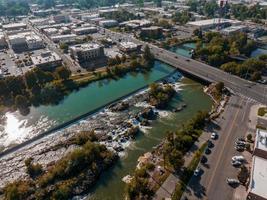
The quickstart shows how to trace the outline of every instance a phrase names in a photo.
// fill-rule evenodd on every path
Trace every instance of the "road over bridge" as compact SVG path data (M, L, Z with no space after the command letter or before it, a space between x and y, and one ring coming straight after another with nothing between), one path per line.
M179 55L168 50L163 49L149 43L141 41L133 37L132 35L123 33L115 32L99 27L101 29L111 37L115 41L120 42L121 40L130 41L143 45L143 47L147 44L150 48L156 59L159 60L176 68L182 72L198 78L208 82L224 82L225 86L235 92L255 100L260 103L267 105L267 85L257 83L246 80L234 75L225 72L219 69L198 61Z

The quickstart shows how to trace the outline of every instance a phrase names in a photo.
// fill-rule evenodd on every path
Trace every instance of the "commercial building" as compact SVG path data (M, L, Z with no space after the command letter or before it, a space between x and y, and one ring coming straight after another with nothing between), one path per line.
M20 51L26 50L30 50L39 49L44 47L44 45L43 41L39 36L32 32L23 32L21 33L16 34L12 35L9 35L8 37L10 44L14 50L22 50Z
M54 19L55 23L66 23L70 22L70 17L68 15L64 14L59 14L61 15L54 15L53 17L53 21Z
M60 42L64 42L68 43L69 42L73 42L77 37L77 35L75 34L67 34L65 35L55 35L50 37L52 41L56 43Z
M62 60L59 55L54 52L48 51L36 56L31 56L31 59L34 65L41 68L45 69L52 68L59 66L62 64Z
M129 53L139 51L141 49L141 45L138 45L132 42L121 42L118 46L119 50L125 53Z
M233 25L241 25L241 21L228 19L223 19L215 18L213 19L202 20L196 21L192 21L187 23L187 25L192 26L194 28L199 29L206 30L214 28L218 26L223 27L225 27Z
M9 24L3 25L3 29L7 31L11 31L23 29L26 29L27 25L24 23L11 23L13 24Z
M27 46L29 50L40 49L44 47L44 45L43 41L38 35L32 34L30 35L26 35L25 39Z
M43 29L43 32L47 35L53 35L58 33L58 29L56 28L47 28Z
M73 28L73 33L77 35L81 35L95 33L97 32L97 28L96 27L92 27L93 26L89 27L82 27L74 29Z
M81 44L69 47L70 53L72 58L79 62L80 63L97 59L98 58L104 57L104 50L103 46L97 45L99 44L91 43L87 43L85 44Z
M125 26L135 29L133 28L146 27L152 25L152 22L149 20L144 19L142 20L132 20L121 23L120 22L120 26Z
M162 34L162 28L157 26L149 26L151 27L147 27L141 28L140 36L143 37L157 38L161 36Z
M67 27L61 27L58 32L61 34L70 34L71 33L71 29Z
M81 20L86 21L86 22L91 20L92 19L100 17L99 16L99 14L85 14L87 15L82 15L81 18Z
M118 22L115 20L101 20L103 21L99 21L99 25L103 27L110 28L108 27L113 27L118 25Z
M3 33L0 33L0 48L3 47L7 46L7 41L6 43L5 37Z
M119 11L117 8L112 8L110 9L103 9L99 10L99 15L102 16L106 15L113 14Z
M240 32L246 32L248 30L247 26L241 25L237 26L232 26L225 28L219 31L223 34L226 35L230 35Z
M267 182L267 131L257 129L255 140L255 143L253 155L253 159L251 173L250 183L249 188L249 192L247 198L247 199L252 200L266 200L267 198L267 192L266 188Z

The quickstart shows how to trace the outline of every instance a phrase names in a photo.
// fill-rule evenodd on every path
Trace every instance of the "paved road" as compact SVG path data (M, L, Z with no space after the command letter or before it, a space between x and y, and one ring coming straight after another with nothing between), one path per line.
M234 189L230 187L226 184L226 178L231 177L236 178L238 169L234 167L230 164L232 156L241 154L234 149L234 143L237 137L245 136L248 130L250 108L255 102L248 99L236 96L233 96L230 100L222 116L216 120L216 124L214 124L215 131L219 133L219 138L214 142L214 146L211 150L211 154L207 155L208 161L206 165L200 165L203 171L201 176L197 178L196 177L192 177L188 185L187 190L184 194L188 199L208 199L213 200L238 199L234 197Z
M123 33L113 32L105 28L105 32L109 34L110 37L116 41L125 40L132 41L136 43L144 45L148 45L153 53L157 59L170 65L184 72L202 79L211 82L220 82L218 81L224 82L225 86L231 89L236 92L248 97L254 99L260 103L267 104L267 86L249 81L225 72L217 68L213 67L201 62L188 58L158 47L152 44L147 43L139 40L135 38L128 34Z

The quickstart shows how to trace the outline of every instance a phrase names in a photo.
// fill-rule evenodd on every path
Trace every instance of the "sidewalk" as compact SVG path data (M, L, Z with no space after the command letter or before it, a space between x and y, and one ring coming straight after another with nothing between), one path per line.
M168 177L158 190L157 190L153 199L155 200L170 199L171 199L171 195L172 195L175 189L176 185L179 181L179 176L174 174L170 174ZM196 151L209 139L210 139L210 135L211 135L209 131L205 129L201 135L184 157L185 160L184 167L187 167L192 160Z

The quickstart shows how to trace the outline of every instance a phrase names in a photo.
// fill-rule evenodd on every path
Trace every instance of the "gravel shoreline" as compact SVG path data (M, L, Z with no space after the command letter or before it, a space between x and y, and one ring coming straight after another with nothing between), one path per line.
M34 158L33 162L41 164L45 170L49 164L57 161L69 152L78 147L74 145L72 145L66 148L63 146L54 150L50 150L54 147L63 143L80 131L89 131L94 130L95 132L101 139L100 143L105 144L107 148L117 152L121 156L125 155L125 149L130 146L133 140L129 137L125 137L125 133L129 130L129 124L139 127L140 130L144 130L146 127L142 125L134 118L150 106L144 101L147 97L148 89L144 89L116 103L112 104L114 106L105 107L98 112L76 123L58 131L35 142L15 152L3 157L0 161L0 168L1 172L0 177L0 188L3 188L7 183L15 180L28 178L25 165L24 160L30 157ZM177 92L179 90L180 83L176 81L181 79L181 74L177 73L172 74L169 78L163 79L171 83ZM111 111L115 105L122 104L122 102L129 106L121 111ZM156 114L161 115L161 112L153 108L153 110Z

